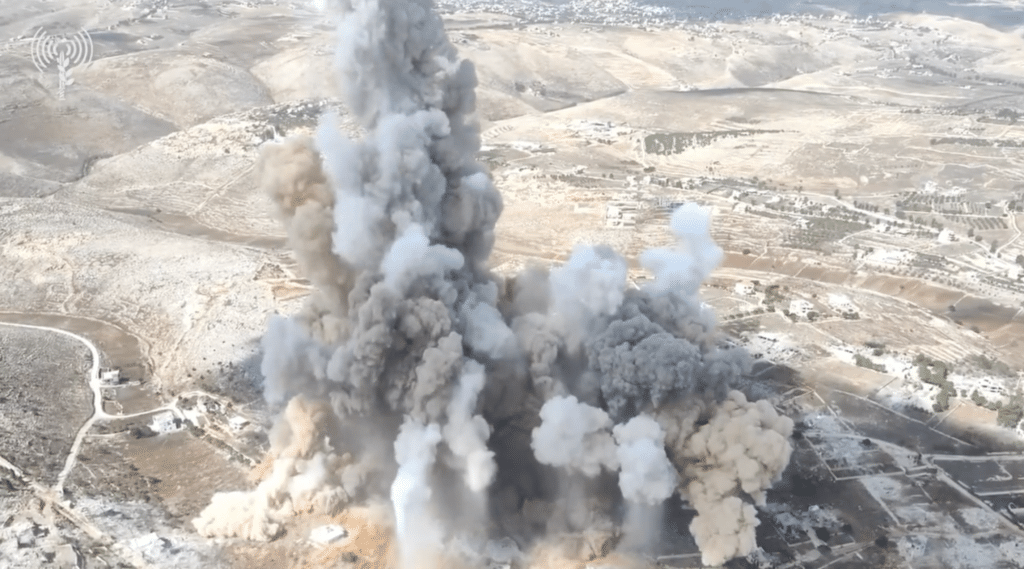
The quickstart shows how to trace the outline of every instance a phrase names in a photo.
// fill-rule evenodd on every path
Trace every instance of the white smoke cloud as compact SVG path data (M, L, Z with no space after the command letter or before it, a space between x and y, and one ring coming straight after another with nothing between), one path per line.
M618 468L617 450L611 433L612 421L604 410L582 403L573 396L552 398L545 403L540 412L541 425L533 430L531 444L538 462L558 467L568 467L591 477L598 475L602 468L613 470Z
M461 269L464 263L463 255L458 251L442 245L431 244L422 226L414 223L409 225L393 244L381 264L385 284L401 295L407 294L409 288L416 279L427 277L438 279L442 278L446 272Z
M443 429L444 439L455 456L461 459L466 485L474 492L481 492L489 486L497 470L494 460L494 454L487 446L487 441L491 433L491 427L482 416L474 414L480 392L483 388L486 380L484 367L479 363L471 361L464 367L458 388L448 407L448 422Z
M618 310L624 299L628 269L625 259L607 247L577 246L566 264L552 270L550 278L552 304L555 311L566 315L576 324L585 323L585 318L597 316L611 316Z
M659 293L673 291L677 291L687 296L694 297L698 295L700 286L721 262L724 254L721 248L715 243L710 234L710 218L709 211L696 204L688 203L675 210L670 221L671 228L678 241L675 249L656 249L645 251L640 258L641 264L654 275L655 279L650 286L653 292Z
M436 424L422 425L408 418L403 425L395 442L396 459L400 466L391 488L391 497L395 510L396 530L401 546L401 569L418 569L418 559L427 556L436 556L443 545L439 521L431 510L431 490L428 477L436 458L437 445L442 439L441 431Z
M471 305L467 304L462 313L467 323L467 341L474 355L480 355L497 360L509 358L519 355L520 351L515 335L493 303L478 302Z
M659 424L651 417L644 415L638 415L626 423L614 426L613 435L618 446L617 455L621 468L619 476L619 485L625 498L631 502L657 506L673 494L678 483L677 471L667 457L665 449L665 434Z

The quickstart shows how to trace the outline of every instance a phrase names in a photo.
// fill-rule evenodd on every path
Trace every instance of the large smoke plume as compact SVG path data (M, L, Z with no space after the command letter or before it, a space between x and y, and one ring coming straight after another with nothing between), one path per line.
M714 316L699 299L699 286L723 258L710 236L709 214L694 204L681 207L670 218L676 244L644 253L639 260L654 278L640 289L627 287L627 261L608 247L578 247L564 266L501 278L487 268L503 201L476 157L480 144L475 114L476 70L451 47L431 0L340 0L338 65L349 110L367 134L356 142L342 136L335 117L325 116L315 138L301 137L267 145L261 154L257 178L273 202L299 264L315 288L299 315L273 319L263 340L266 401L281 414L271 434L271 451L261 481L253 491L218 494L193 524L202 535L268 539L280 534L290 517L302 512L333 513L355 501L391 499L402 569L411 569L410 559L441 559L454 539L476 553L494 549L497 538L511 538L526 551L553 532L579 531L595 524L618 523L630 544L649 544L665 500L677 491L698 511L691 528L707 563L717 563L753 551L756 505L789 461L792 423L765 402L749 402L738 390L751 364L745 350L720 347Z

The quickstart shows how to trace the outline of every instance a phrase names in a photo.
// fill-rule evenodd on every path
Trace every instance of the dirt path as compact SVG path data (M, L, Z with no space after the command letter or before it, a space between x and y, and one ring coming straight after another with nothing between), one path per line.
M1012 228L1015 232L1014 238L1013 237L1000 247L996 249L995 256L999 256L1005 248L1011 245L1019 239L1021 235L1021 231L1018 226L1016 220L1016 216L1008 208L1008 212Z
M102 395L100 387L100 355L98 350L92 342L83 337L68 331L52 328L32 325L9 323L0 323L0 325L50 332L64 335L83 343L90 350L92 364L90 369L88 382L93 395L93 413L81 427L77 433L62 470L59 475L53 490L57 495L62 495L64 484L75 463L86 433L90 430L98 415L105 415L102 409Z
M93 412L83 425L79 428L62 470L59 474L57 481L52 490L57 496L62 495L65 482L76 464L78 455L85 437L98 420L118 420L131 418L163 411L171 411L179 418L183 418L182 412L173 404L160 407L128 415L111 415L103 409L102 385L100 376L101 362L100 352L95 344L88 339L72 332L53 327L5 322L0 322L0 325L41 331L59 334L69 337L83 344L90 350L92 363L88 375L88 383L93 395Z

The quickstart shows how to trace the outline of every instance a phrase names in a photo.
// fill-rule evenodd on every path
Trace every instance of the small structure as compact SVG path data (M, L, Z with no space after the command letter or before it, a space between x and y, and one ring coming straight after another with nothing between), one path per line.
M944 229L939 232L937 239L939 243L948 244L957 241L957 238L954 232L949 229Z
M203 427L208 421L203 413L194 407L190 409L183 409L182 413L187 421L197 427Z
M734 290L737 295L746 296L751 296L755 294L755 288L753 284L744 280L743 282L736 283Z
M625 228L634 227L636 223L636 219L639 213L639 208L637 203L624 201L617 201L613 202L609 202L606 207L606 226L611 227L618 227Z
M828 302L831 307L837 311L842 313L851 312L857 312L857 307L853 303L848 296L842 294L830 293L828 295Z
M54 556L51 562L53 567L57 569L80 569L84 566L83 559L72 545L68 544L63 544L56 547L53 551Z
M327 524L329 525L320 526L311 530L309 538L312 543L321 546L325 546L336 543L348 536L348 532L344 527L334 524Z
M118 385L121 381L120 369L115 368L102 368L100 371L100 382L106 385Z
M151 428L158 433L165 433L174 432L182 429L182 421L174 416L172 411L164 411L153 416Z
M808 314L814 310L814 305L810 302L804 299L795 299L791 301L789 309L790 313L800 317L806 318Z
M160 557L162 553L171 547L172 543L167 539L159 536L155 533L148 533L135 538L128 541L127 544L131 551L140 553L145 558L156 558Z
M243 417L239 416L232 416L228 421L230 428L235 432L241 431L243 429L249 424L249 421Z

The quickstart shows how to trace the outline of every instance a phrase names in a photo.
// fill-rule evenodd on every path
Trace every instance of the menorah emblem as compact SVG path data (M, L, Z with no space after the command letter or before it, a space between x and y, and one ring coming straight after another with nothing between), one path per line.
M51 35L41 28L36 31L32 39L31 48L32 60L39 71L43 72L51 66L56 65L59 75L58 98L64 100L66 86L73 84L74 80L71 76L71 68L90 62L93 56L93 43L90 35L84 29L76 33L57 36Z

